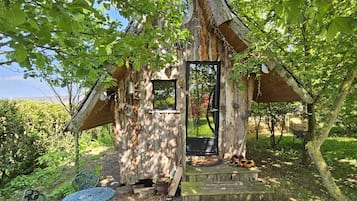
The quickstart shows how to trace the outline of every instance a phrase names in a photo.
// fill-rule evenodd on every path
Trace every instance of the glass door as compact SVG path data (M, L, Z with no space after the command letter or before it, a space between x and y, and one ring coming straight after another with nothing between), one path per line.
M219 110L219 94L220 62L212 62L196 61L194 62L187 62L186 87L187 93L186 98L187 102L186 113L186 151L187 155L218 155L218 132L219 124L218 126Z

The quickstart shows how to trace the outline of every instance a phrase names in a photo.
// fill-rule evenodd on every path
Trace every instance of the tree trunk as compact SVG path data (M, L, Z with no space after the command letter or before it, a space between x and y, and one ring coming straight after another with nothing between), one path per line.
M260 114L259 113L258 122L256 121L256 117L254 118L255 126L256 141L258 141L259 136L259 132L261 120L262 118Z
M301 162L303 165L303 166L307 167L310 163L308 156L307 144L311 139L312 136L315 131L315 124L316 126L315 116L314 105L312 104L307 104L308 125L308 130L306 134L303 139L303 151L302 155Z
M319 147L312 142L308 142L307 148L311 157L315 164L315 165L319 172L321 176L324 185L331 195L337 200L342 201L346 201L348 200L337 185L336 185L335 181L328 168L328 164L325 161L322 155Z
M75 147L75 166L76 172L79 172L79 150L80 152L79 147L79 131L77 131L74 133Z
M340 92L335 100L330 112L327 123L321 130L321 132L314 132L311 141L307 143L307 148L310 155L312 159L315 163L315 165L319 172L322 178L323 183L329 192L336 200L341 201L347 201L347 198L339 188L336 184L328 168L328 164L327 164L322 156L320 149L321 146L324 142L328 136L332 127L336 120L348 93L352 86L354 78L355 78L357 71L356 69L349 69L345 78L340 87Z

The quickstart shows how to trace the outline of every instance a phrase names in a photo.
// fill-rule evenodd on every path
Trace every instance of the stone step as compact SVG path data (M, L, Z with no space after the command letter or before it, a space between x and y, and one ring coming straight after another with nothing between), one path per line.
M185 181L196 182L203 182L207 181L211 182L222 181L256 181L258 178L258 174L260 171L256 168L248 168L250 169L245 168L237 167L226 164L221 164L221 165L206 167L197 167L188 165L186 166L185 175Z
M181 195L183 201L222 201L227 200L231 201L240 200L272 200L273 191L269 189L269 187L258 181L245 181L247 182L239 181L230 181L232 182L224 181L220 182L181 182Z

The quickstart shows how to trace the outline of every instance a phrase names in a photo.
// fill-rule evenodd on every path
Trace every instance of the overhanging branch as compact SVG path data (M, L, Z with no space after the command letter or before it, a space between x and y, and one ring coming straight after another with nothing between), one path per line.
M349 68L344 80L343 81L340 86L339 92L337 98L336 98L329 114L328 120L326 124L327 125L322 128L320 135L316 135L316 137L315 141L316 141L318 146L321 146L326 138L327 138L331 129L336 121L344 102L352 86L352 85L357 73L357 69Z
M0 66L5 65L9 65L17 61L13 60L15 59L11 60L5 61L0 61Z

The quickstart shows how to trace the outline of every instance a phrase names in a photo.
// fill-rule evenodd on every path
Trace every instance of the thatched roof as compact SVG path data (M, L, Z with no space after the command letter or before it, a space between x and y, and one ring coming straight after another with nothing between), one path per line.
M258 102L284 102L301 101L307 103L311 103L313 99L311 95L306 91L302 85L291 72L276 60L276 58L272 58L266 63L269 73L262 73L261 79L256 81L254 91L253 99ZM100 101L100 95L103 94L106 90L100 82L95 85L82 103L77 113L73 116L66 129L67 130L77 131L89 129L95 127L109 123L114 122L114 112L112 100ZM227 42L238 52L245 50L250 44L252 42L248 38L249 29L243 22L237 14L233 12L225 0L208 0L207 5L211 10L215 24ZM114 78L121 79L126 75L126 68L117 68L113 74ZM134 33L137 29L141 28L139 23L135 22L136 23L130 23L128 28L126 30Z

